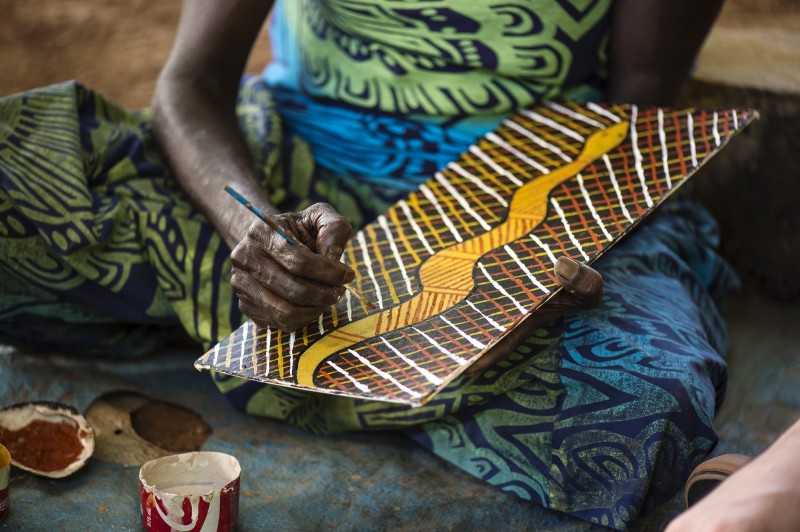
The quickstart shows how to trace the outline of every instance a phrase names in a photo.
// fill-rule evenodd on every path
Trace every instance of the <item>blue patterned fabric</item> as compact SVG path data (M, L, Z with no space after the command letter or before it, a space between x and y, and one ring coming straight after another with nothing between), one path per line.
M468 472L519 496L606 526L621 529L677 492L693 468L713 449L717 439L712 418L725 390L726 366L722 355L726 347L725 325L715 301L738 284L736 276L714 251L717 241L715 223L695 201L681 200L664 206L664 210L595 264L604 277L606 292L600 307L567 315L562 326L540 335L553 341L545 347L539 342L523 344L518 351L530 361L515 378L519 386L467 410L446 415L434 421L407 431L416 441Z
M596 310L569 315L562 323L529 338L506 360L479 375L459 377L428 404L418 409L301 392L218 376L214 380L235 406L251 413L282 419L317 433L398 428L442 458L474 475L526 499L607 526L622 528L678 490L690 470L714 447L713 413L725 384L725 326L715 303L737 285L734 274L716 252L716 227L696 202L684 199L669 204L596 264L606 281L606 298ZM147 117L128 113L81 86L60 85L0 100L0 114L7 126L0 138L0 245L3 273L0 283L0 341L42 348L116 355L146 351L167 338L178 323L196 339L209 343L229 333L241 320L228 279L228 249L176 185L153 148ZM256 77L242 85L239 117L265 186L275 203L292 210L312 201L328 200L360 226L401 194L315 165L308 142L287 133L293 114L276 115L269 89ZM79 246L57 236L54 229L33 229L46 211L48 228L69 228L80 219L85 226L102 229L86 233L97 240ZM438 151L464 150L468 139L460 137ZM73 195L50 196L36 193L70 186ZM97 275L96 264L120 275ZM441 127L438 138L456 138Z
M509 358L479 375L459 377L424 407L416 408L313 394L215 375L216 384L234 405L248 413L279 418L316 433L399 429L446 461L517 496L619 530L673 494L717 442L712 419L725 386L725 328L717 304L738 282L716 251L716 226L697 203L686 198L669 204L595 264L607 283L603 303L592 311L570 314L560 323L525 340ZM547 97L596 97L603 81L610 2L557 0L532 8L522 1L454 3L450 0L397 3L301 0L280 3L273 27L274 61L261 77L244 81L237 113L263 186L279 208L296 211L316 201L328 201L359 228L468 147L516 107ZM192 207L156 153L146 115L129 113L79 85L60 85L0 100L0 271L0 342L97 354L142 353L165 341L178 325L203 344L217 341L238 326L242 318L229 282L229 251L207 221ZM428 86L437 95L419 99Z
M465 148L486 133L494 129L508 114L457 118L389 115L326 104L298 93L275 87L272 91L288 130L300 137L308 144L317 165L344 179L374 184L404 193L410 192L429 179L431 175L459 156Z
M317 165L341 177L405 192L413 190L515 110L548 98L595 100L602 96L605 84L606 54L611 0L580 1L556 0L533 6L525 0L454 2L450 0L412 0L394 4L380 0L277 0L270 24L272 60L263 73L289 128L309 144Z

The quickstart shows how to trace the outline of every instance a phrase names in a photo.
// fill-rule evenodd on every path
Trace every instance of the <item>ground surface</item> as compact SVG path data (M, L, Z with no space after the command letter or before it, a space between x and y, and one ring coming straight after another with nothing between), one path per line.
M175 0L4 0L0 24L0 96L75 78L128 108L139 108L149 104L156 76L165 62L174 38L182 2ZM248 66L248 71L254 72L263 67L270 55L266 35L262 32Z
M364 435L319 439L278 423L250 419L221 404L208 379L187 367L195 354L173 351L129 364L92 363L91 378L99 376L104 390L137 389L158 393L160 399L196 409L215 430L203 449L228 451L238 456L244 465L241 530L277 529L531 529L584 530L589 526L545 511L489 487L392 435ZM767 200L750 201L750 211L765 210L761 225L742 223L741 206L729 198L752 199L753 193L742 184L726 183L728 195L708 193L732 245L727 249L745 274L745 290L731 305L730 383L727 399L717 419L722 440L716 452L759 452L800 413L800 312L789 275L770 277L780 263L794 272L792 237L798 233L792 217L782 211L771 211ZM0 95L76 78L129 108L148 105L155 77L168 54L181 4L176 0L4 0L0 25ZM138 530L137 470L94 459L85 470L65 482L49 481L15 473L12 479L12 516L0 530ZM800 63L791 63L800 24L800 4L794 0L728 1L720 25L699 63L698 76L705 80L782 92L800 73ZM85 410L94 398L82 385L88 378L85 366L74 361L0 352L0 366L37 374L38 382L18 381L10 373L0 374L0 404L43 398L68 399ZM798 113L797 99L777 101L771 92L734 92L723 95L737 105L750 98L756 106L770 109L779 119L762 121L770 128L781 129L780 114ZM796 161L786 161L786 151L763 152L781 133L759 132L741 143L776 161L776 168L790 170L783 178L790 183L800 182ZM681 509L678 497L640 525L641 530L656 530ZM255 72L267 61L268 51L263 35L247 69ZM712 86L704 87L697 99L720 102L720 93ZM753 60L735 76L723 61L739 67L745 54ZM765 254L757 245L772 253L765 269L757 260ZM769 300L757 292L766 285L774 288ZM754 76L754 62L763 68ZM776 44L769 53L763 43ZM743 227L746 238L735 239ZM791 300L779 304L775 295ZM729 167L742 166L732 158ZM781 173L771 168L766 176Z

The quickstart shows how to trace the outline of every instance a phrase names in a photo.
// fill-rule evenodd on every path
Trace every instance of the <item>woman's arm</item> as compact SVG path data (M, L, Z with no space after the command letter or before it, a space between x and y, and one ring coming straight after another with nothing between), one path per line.
M231 283L240 301L240 309L259 324L294 330L316 318L324 308L336 302L343 292L342 284L352 280L354 273L338 260L351 231L351 225L328 205L316 204L302 212L277 215L276 219L297 236L311 250L288 243L222 190L229 183L264 212L277 213L258 183L247 146L239 129L235 108L238 89L249 52L270 9L270 2L263 0L186 0L175 45L157 83L153 104L153 126L155 135L177 181L233 251Z
M235 110L238 87L250 51L270 8L270 2L262 0L225 1L209 0L187 0L184 5L176 40L168 60L158 80L152 105L154 132L167 158L174 175L191 200L206 216L232 250L242 239L254 219L246 210L235 207L235 200L222 192L224 184L229 183L266 212L276 212L257 183L249 152L238 126Z
M643 105L672 105L689 74L692 65L701 46L721 7L723 0L614 0L612 31L610 42L610 73L608 98L611 102L632 103Z

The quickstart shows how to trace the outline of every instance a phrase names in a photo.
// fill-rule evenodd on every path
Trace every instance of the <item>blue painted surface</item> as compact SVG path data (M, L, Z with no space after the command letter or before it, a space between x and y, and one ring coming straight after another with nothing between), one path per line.
M227 452L237 457L243 467L239 530L341 530L374 529L413 530L534 529L587 530L589 525L523 501L483 483L442 462L403 437L395 434L357 434L334 437L316 437L279 422L247 416L231 408L215 389L207 374L197 373L191 366L196 353L175 350L144 358L112 361L30 355L10 351L0 355L0 404L34 400L58 400L85 410L96 396L112 390L134 390L162 400L186 406L201 414L215 431L203 449ZM138 467L128 468L92 459L82 471L62 480L43 479L15 470L11 479L12 513L0 530L98 530L141 530L138 500Z
M396 434L358 434L335 437L316 437L275 421L248 417L231 408L216 391L207 375L194 371L191 365L197 353L175 350L140 359L113 360L49 357L0 350L0 405L32 400L59 400L85 410L98 395L115 390L136 390L158 399L183 405L201 414L215 429L204 449L225 451L237 457L243 468L239 530L554 530L561 531L594 530L592 526L541 508L493 488L435 458ZM761 451L800 414L800 328L800 305L782 305L764 301L751 294L734 300L729 317L732 344L728 396L716 420L722 440L714 455L726 452L753 453ZM52 481L13 471L11 481L12 512L0 531L86 530L91 531L141 530L138 502L138 468L126 468L92 459L85 469L66 479ZM637 525L640 531L660 530L682 508L680 494Z

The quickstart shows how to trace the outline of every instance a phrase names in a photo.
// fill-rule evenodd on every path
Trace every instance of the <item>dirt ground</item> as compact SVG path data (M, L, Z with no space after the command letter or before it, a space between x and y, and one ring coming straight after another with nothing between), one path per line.
M165 61L174 38L182 2L175 0L4 0L0 28L0 96L35 87L72 79L77 79L131 109L148 105L156 76ZM719 22L722 27L761 27L766 32L775 27L791 30L800 30L800 3L795 0L728 0ZM248 71L259 71L270 55L266 32L262 31L248 66Z
M127 107L136 108L148 105L156 78L169 53L176 31L181 8L180 0L3 0L0 30L0 96L36 87L73 79L77 79ZM256 72L266 64L270 53L266 33L262 31L246 70Z

